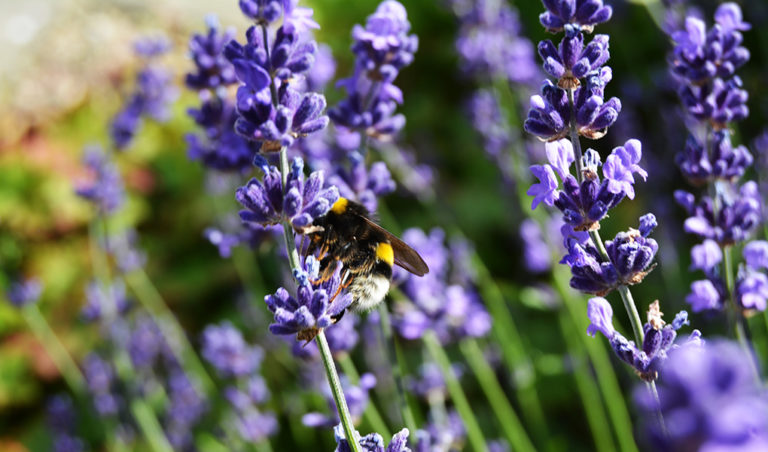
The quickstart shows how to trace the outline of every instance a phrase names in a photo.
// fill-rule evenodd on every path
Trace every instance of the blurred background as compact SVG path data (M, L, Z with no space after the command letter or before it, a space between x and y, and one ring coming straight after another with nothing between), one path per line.
M270 341L253 325L265 325L269 319L248 321L253 306L280 284L272 245L255 253L257 276L243 284L234 259L224 259L203 234L221 214L239 208L231 192L217 194L201 163L189 160L183 136L195 126L185 110L197 104L197 95L183 87L183 74L192 68L187 49L191 32L204 32L206 15L215 14L223 27L235 26L240 40L248 24L234 1L174 0L33 0L0 2L0 251L0 287L6 289L18 277L37 277L45 284L39 309L71 355L79 362L101 341L99 331L81 320L86 288L92 276L88 228L94 214L88 204L76 196L72 188L90 177L80 162L84 145L108 142L109 123L131 91L140 62L133 53L133 42L140 37L166 35L173 48L161 61L172 70L180 91L169 121L162 124L146 120L130 151L116 156L129 198L112 222L117 228L135 227L146 258L145 270L196 348L204 326L228 318L253 342ZM397 82L405 95L401 111L408 121L396 144L411 151L418 163L432 166L434 178L427 189L415 194L403 184L386 200L389 214L382 213L382 225L399 234L405 227L444 228L449 235L467 238L507 302L539 379L536 383L551 433L549 448L592 450L581 412L573 409L572 358L565 352L567 339L557 332L557 303L545 288L548 276L533 273L524 266L520 224L523 219L513 183L487 154L466 107L479 81L462 70L455 45L459 23L448 0L405 0L412 29L420 40L414 63L402 71ZM687 136L665 62L671 46L660 26L664 25L663 5L652 0L631 2L613 0L614 18L598 30L611 36L611 61L614 77L606 93L620 98L624 107L617 123L596 147L604 152L632 137L641 139L650 183L639 185L636 201L624 203L606 226L605 236L636 224L638 216L650 211L658 216L659 266L634 293L642 306L657 298L670 314L682 309L691 279L688 254L694 239L681 231L685 213L673 202L672 190L685 187L673 159ZM14 306L0 302L0 451L49 450L52 444L44 408L51 396L68 390L55 365ZM739 72L750 95L750 117L738 125L737 142L749 145L768 129L768 103L763 95L768 64L768 3L761 0L740 1L753 30L745 33L745 44L753 58ZM337 62L336 79L352 72L350 29L374 11L378 1L309 0L300 3L313 8L318 24L317 41L329 45ZM275 450L293 450L299 444L322 444L328 451L334 446L330 433L300 426L292 432L282 428ZM535 43L547 36L537 21L543 8L538 0L519 0L509 3L518 10L522 35ZM505 100L510 119L523 114L534 82L518 85ZM612 358L624 394L629 394L636 378ZM272 403L282 425L291 423L288 398L277 397ZM710 331L726 331L719 320L695 316L694 327ZM286 372L268 356L262 370L269 382ZM716 1L692 1L710 24ZM325 92L329 105L335 105L345 94L331 82ZM542 155L543 144L531 141L529 155ZM764 158L761 167L750 175L768 176ZM519 134L523 127L519 120L508 125ZM470 384L469 398L482 397ZM486 409L478 408L480 418L492 416ZM419 355L405 346L416 363Z

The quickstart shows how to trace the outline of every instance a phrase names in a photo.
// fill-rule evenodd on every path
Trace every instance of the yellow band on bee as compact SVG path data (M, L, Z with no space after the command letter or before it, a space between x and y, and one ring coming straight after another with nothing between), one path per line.
M336 214L341 214L345 212L347 208L348 204L348 200L347 199L343 197L339 197L337 201L335 202L331 208L331 211L335 213Z
M377 258L385 262L391 266L394 264L394 255L392 246L388 243L381 242L377 244L376 253Z

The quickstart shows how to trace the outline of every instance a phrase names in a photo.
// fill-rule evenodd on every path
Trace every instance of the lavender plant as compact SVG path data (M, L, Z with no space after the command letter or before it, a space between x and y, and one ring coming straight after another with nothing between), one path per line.
M565 224L561 231L567 252L561 262L571 268L570 286L582 292L603 296L615 291L619 291L634 332L634 345L613 346L619 357L635 366L643 377L650 380L649 387L653 393L656 374L643 366L652 362L645 356L639 361L649 361L641 366L625 354L627 349L647 349L646 354L664 356L663 349L669 346L661 338L674 339L674 335L666 331L655 308L647 332L641 322L629 286L640 283L653 268L652 262L659 246L649 235L657 225L654 215L648 214L640 218L638 229L631 228L604 243L599 233L601 221L625 198L634 199L635 173L645 180L649 174L639 165L642 156L641 143L634 138L614 149L604 163L596 150L588 149L582 153L580 137L599 140L616 120L621 109L619 98L604 99L605 85L612 80L612 69L606 65L609 58L609 36L596 34L587 44L586 39L595 26L610 19L613 9L599 0L544 1L547 10L540 16L540 22L549 32L565 32L558 47L548 39L539 43L539 53L544 61L543 69L557 81L544 80L540 95L531 96L531 108L524 124L525 130L546 142L546 153L549 164L531 166L531 172L540 180L527 191L533 198L532 209L541 203L557 207L562 213ZM600 324L603 332L610 341L619 340L610 326L611 308L603 298L596 298L590 304L591 332L597 331L595 324ZM571 174L571 167L574 162L576 175ZM602 180L597 174L602 165Z
M755 271L760 267L757 256L764 246L762 242L753 242L744 247L745 262L736 273L732 248L750 239L762 220L762 203L757 183L753 181L739 182L754 159L746 146L733 146L731 126L749 116L748 95L735 71L749 60L751 52L742 45L742 32L752 28L743 19L740 7L734 3L723 3L715 11L715 23L708 31L703 20L695 17L686 17L684 30L675 31L672 35L675 45L670 61L671 70L679 82L678 93L691 123L691 130L684 149L675 159L683 175L692 185L707 188L707 193L697 197L692 193L682 190L675 192L675 198L689 214L683 229L705 240L691 250L692 268L703 271L706 278L691 283L691 292L686 299L694 312L728 310L736 336L744 347L748 347L744 319L757 311L765 311L767 291L763 274Z

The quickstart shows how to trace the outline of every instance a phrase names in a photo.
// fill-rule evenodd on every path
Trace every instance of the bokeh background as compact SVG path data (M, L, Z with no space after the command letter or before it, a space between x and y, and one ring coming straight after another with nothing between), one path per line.
M184 111L197 103L196 95L183 88L183 74L192 67L186 49L191 32L204 30L204 16L215 13L223 26L236 26L239 39L247 26L234 0L119 0L7 0L0 3L0 288L5 288L19 275L36 276L46 284L40 306L45 316L74 358L80 359L101 340L98 331L80 320L85 288L91 277L88 226L93 214L88 205L74 194L72 186L88 177L80 162L83 145L108 142L108 124L132 87L138 63L131 46L137 37L165 34L174 46L163 62L173 69L181 93L168 123L146 122L130 151L117 156L130 200L115 220L118 225L135 227L148 258L146 271L195 344L205 324L229 318L255 342L266 335L254 328L266 320L249 321L243 307L274 291L280 271L270 246L256 252L258 276L250 279L247 298L233 259L222 259L202 233L221 213L238 209L232 194L212 194L201 164L189 160L183 134L194 127ZM477 83L461 71L455 45L457 20L446 0L405 0L413 31L421 39L415 62L397 78L406 100L400 109L408 123L396 143L412 151L419 163L432 165L436 174L430 189L416 194L402 188L386 198L391 216L381 222L395 233L406 227L443 227L449 234L466 236L506 297L538 376L537 386L551 430L550 448L591 450L581 411L573 407L572 361L557 330L556 302L549 300L545 289L532 291L540 278L526 271L522 261L523 245L518 230L522 217L512 187L484 151L465 107ZM605 93L622 98L623 110L615 127L596 146L605 151L633 136L643 141L644 158L650 174L649 184L640 184L635 202L625 202L605 227L607 236L634 223L639 215L652 210L659 218L660 265L634 293L643 306L657 297L669 313L682 309L690 281L688 251L694 242L682 231L683 213L672 198L673 189L685 188L673 159L685 140L684 126L665 60L671 44L660 28L663 5L652 1L614 1L613 19L598 30L611 35L611 62L614 78ZM46 399L67 389L59 373L15 308L0 302L0 450L48 450L50 443L44 412ZM768 3L761 0L740 1L753 30L745 33L745 46L752 51L752 60L739 71L750 97L751 117L739 124L735 140L748 145L768 128L768 103L764 94L768 62ZM337 79L351 72L350 30L376 8L377 1L315 0L301 3L313 8L320 28L316 39L331 46L337 62ZM328 451L334 446L330 434L300 427L293 435L283 428L276 450L293 450L299 444L322 444ZM524 35L535 43L546 36L537 19L543 8L538 0L515 0ZM725 332L719 320L696 316L693 325L703 330ZM506 99L509 111L525 104L528 92L523 87ZM628 398L635 380L632 374L616 364L618 376ZM717 2L692 2L710 19ZM344 93L332 85L324 93L332 106ZM267 358L264 374L285 372ZM281 425L302 414L287 410L281 416ZM768 177L764 158L752 176ZM468 386L469 398L482 398L478 390ZM480 418L491 416L487 409L477 408ZM274 411L282 412L278 395ZM523 132L519 121L510 127Z

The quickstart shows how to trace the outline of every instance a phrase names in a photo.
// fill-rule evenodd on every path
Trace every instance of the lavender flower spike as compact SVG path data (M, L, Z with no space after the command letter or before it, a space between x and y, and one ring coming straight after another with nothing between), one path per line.
M341 276L341 263L331 277L324 281L319 278L319 263L314 256L309 255L303 263L302 268L294 271L294 278L299 282L296 296L290 295L286 288L279 288L275 294L265 296L265 302L270 311L274 313L274 323L269 326L271 333L278 335L287 335L296 334L298 340L312 340L318 331L333 325L333 317L338 315L352 303L352 298L348 294L340 292Z
M589 33L595 25L608 21L612 15L612 10L611 6L604 6L602 0L542 0L547 10L539 16L541 24L550 32L555 32L562 31L566 24L570 24L579 27Z
M339 196L337 187L323 188L324 176L322 171L314 172L305 180L303 170L303 159L296 157L292 163L285 188L283 187L280 171L276 167L269 165L263 157L256 156L254 163L261 168L264 175L263 180L251 179L247 184L236 191L236 199L247 209L239 211L241 219L251 227L273 225L285 220L289 222L297 232L301 233L312 224L315 218L326 214Z
M379 433L371 433L357 440L363 452L411 452L411 449L407 447L407 442L409 434L409 430L405 428L395 434L390 442L386 447L383 439ZM334 433L337 444L336 452L353 452L345 436L340 424L334 427Z
M39 299L42 292L42 286L38 279L29 279L12 283L6 293L7 298L12 305L18 308L22 307L26 305L36 303Z
M203 341L202 354L204 358L214 366L219 374L224 377L237 377L249 375L259 367L263 353L260 348L248 346L241 334L231 323L225 322L218 326L214 325L206 327L203 333Z
M596 297L589 300L587 312L590 322L587 332L592 337L599 331L609 340L611 346L620 359L634 368L639 377L647 381L654 381L658 376L658 370L667 357L668 351L678 347L674 342L677 335L676 331L688 323L686 311L682 311L676 315L674 321L670 324L665 324L662 318L658 300L650 305L648 313L648 321L643 327L645 335L641 349L633 342L628 340L613 328L612 321L613 311L608 301L601 297ZM682 346L699 345L700 333L695 329L691 336Z

